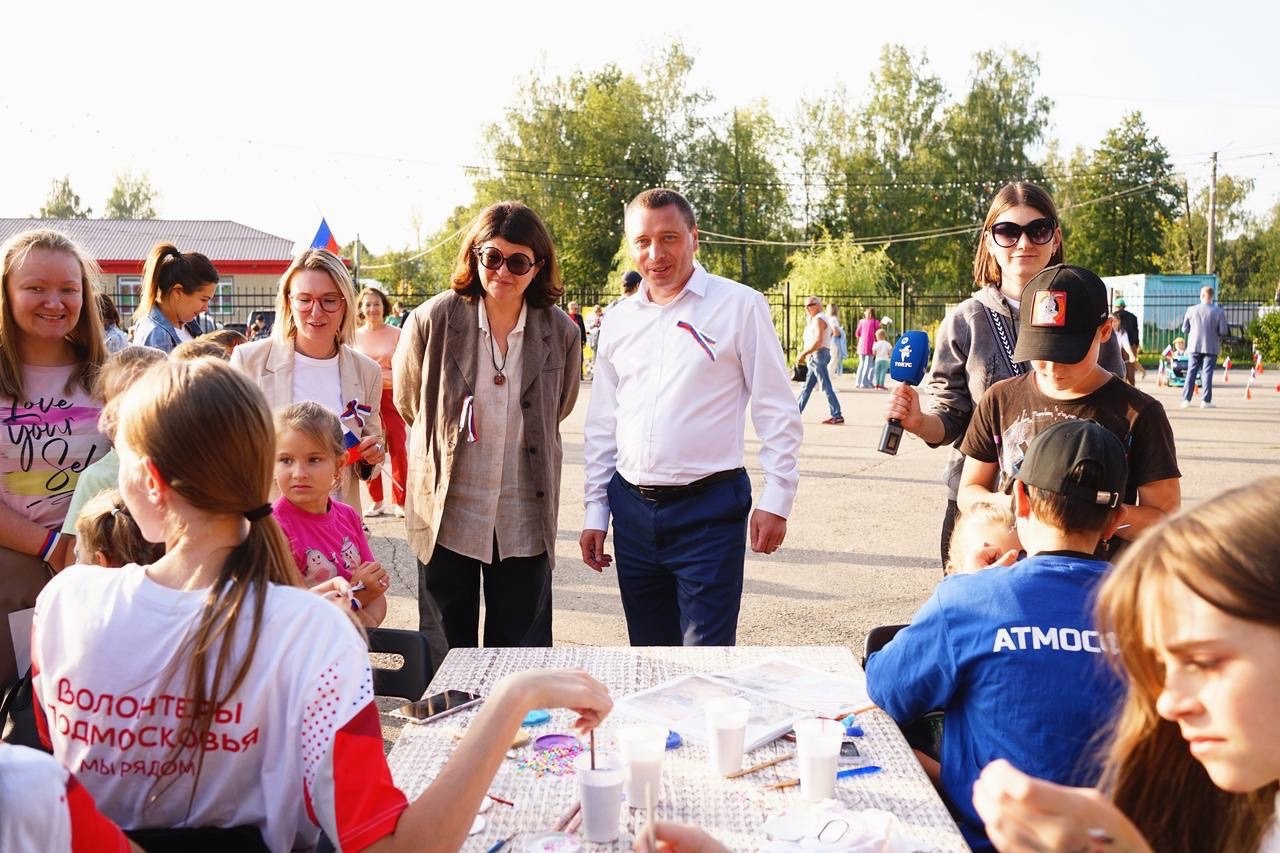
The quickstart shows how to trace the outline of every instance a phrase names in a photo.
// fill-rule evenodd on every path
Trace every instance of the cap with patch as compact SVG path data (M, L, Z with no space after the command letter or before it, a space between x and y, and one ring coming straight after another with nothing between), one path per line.
M1092 420L1072 419L1056 423L1037 434L1031 442L1013 478L1033 487L1063 495L1073 500L1095 505L1119 506L1122 502L1128 474L1125 448L1116 435ZM1072 481L1072 472L1081 462L1092 461L1100 468L1098 482L1085 486Z
M1043 270L1028 283L1021 294L1018 338L1014 353L1014 361L1044 360L1073 365L1083 360L1088 352L1098 328L1109 316L1106 287L1096 274L1082 267L1066 265L1054 265Z
M1114 302L1114 306L1118 308L1125 308L1127 303L1123 297L1117 297Z

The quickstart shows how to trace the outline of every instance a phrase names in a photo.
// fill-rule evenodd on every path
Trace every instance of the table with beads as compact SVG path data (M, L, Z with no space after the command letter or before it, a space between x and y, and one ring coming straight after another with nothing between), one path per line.
M615 700L681 676L728 671L777 657L836 674L858 673L860 667L848 647L583 647L452 649L427 690L428 694L454 688L484 695L506 674L530 669L580 667L608 686ZM768 786L798 773L793 759L736 779L720 778L709 769L707 747L688 739L664 756L661 798L655 807L656 819L700 825L731 850L759 850L769 845L763 826L766 818L800 803L799 787L775 789ZM493 780L481 830L468 838L462 849L484 852L503 839L512 839L503 850L522 851L526 842L549 831L579 797L572 761L586 744L567 739L546 749L535 749L532 740L548 735L572 733L573 711L550 708L547 722L524 729L530 743L512 750ZM923 850L968 850L957 827L892 718L876 708L856 715L863 732L858 749L882 770L837 781L835 799L848 810L878 809L892 813ZM478 708L471 708L423 725L406 724L388 759L395 783L411 799L421 794L443 767ZM641 802L636 809L624 806L619 838L613 845L582 843L582 850L631 850L637 834L644 832L646 813ZM630 720L615 712L596 731L596 749L615 753L617 728ZM794 743L779 739L745 754L744 768L795 750Z

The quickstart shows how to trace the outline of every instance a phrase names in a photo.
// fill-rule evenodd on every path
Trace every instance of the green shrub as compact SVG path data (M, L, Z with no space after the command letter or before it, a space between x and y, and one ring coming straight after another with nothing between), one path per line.
M1254 321L1249 328L1249 335L1253 338L1255 346L1262 355L1265 362L1275 362L1280 361L1280 311L1273 311Z

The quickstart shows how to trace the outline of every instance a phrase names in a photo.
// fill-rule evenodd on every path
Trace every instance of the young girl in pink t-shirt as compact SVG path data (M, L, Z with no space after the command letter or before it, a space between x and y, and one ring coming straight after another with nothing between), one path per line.
M362 624L376 628L386 616L385 592L390 583L385 571L373 556L356 510L331 497L344 456L340 421L319 403L299 402L277 412L275 482L282 495L273 504L274 515L284 532L298 568L306 583L311 587L340 575L351 583Z

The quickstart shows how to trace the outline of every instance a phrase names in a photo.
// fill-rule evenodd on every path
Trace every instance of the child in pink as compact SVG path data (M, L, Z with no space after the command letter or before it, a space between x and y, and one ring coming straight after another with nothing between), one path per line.
M368 627L377 627L386 615L385 592L390 582L371 551L357 511L332 497L343 455L341 427L337 418L317 403L301 402L289 406L276 415L277 445L275 479L281 495L273 504L273 514L288 540L297 567L308 586L314 586L339 576L351 583L361 622Z

